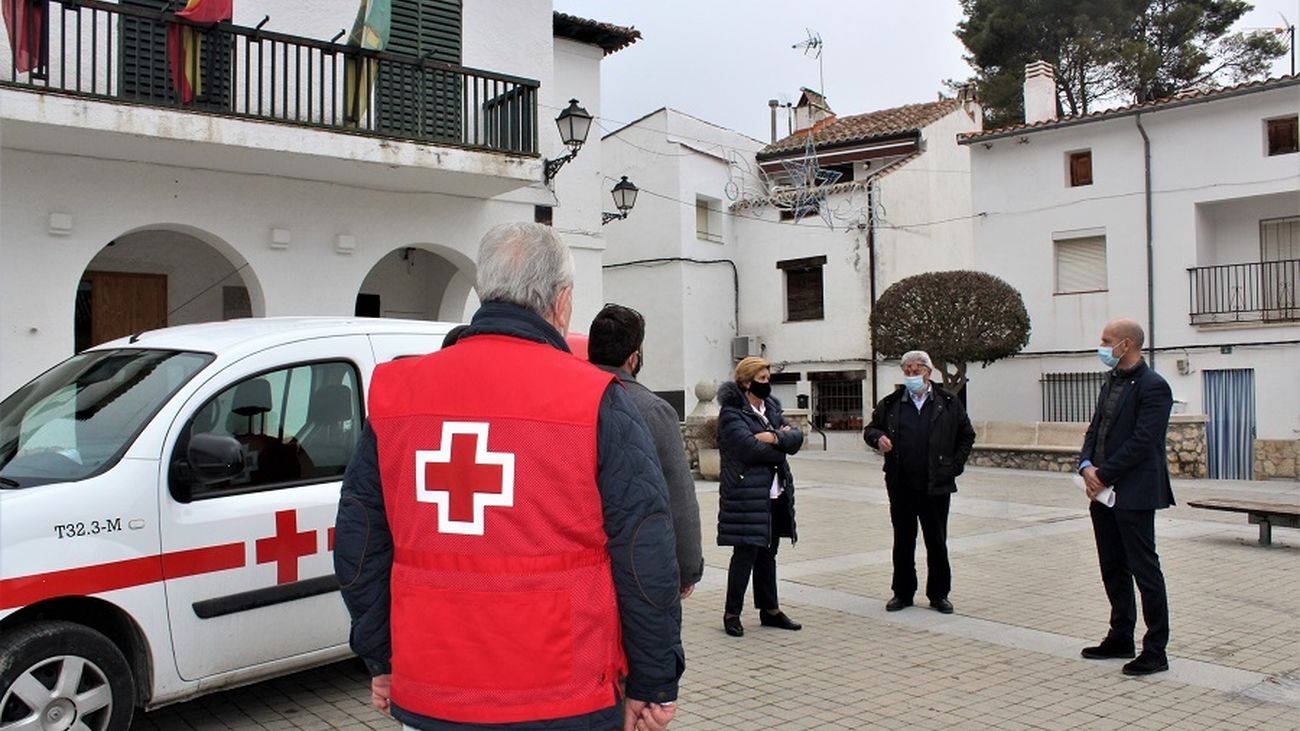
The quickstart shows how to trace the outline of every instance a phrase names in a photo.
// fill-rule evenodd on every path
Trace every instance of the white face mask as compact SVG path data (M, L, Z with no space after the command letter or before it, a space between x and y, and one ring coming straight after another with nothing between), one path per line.
M925 377L921 375L909 376L904 375L904 384L910 393L918 395L924 391L926 387L926 381Z

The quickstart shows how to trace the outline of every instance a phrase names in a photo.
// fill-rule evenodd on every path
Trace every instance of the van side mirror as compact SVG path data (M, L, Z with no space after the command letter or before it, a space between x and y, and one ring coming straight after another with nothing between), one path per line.
M245 466L241 445L232 435L209 432L192 435L187 450L187 459L196 481L205 485L231 479L243 473Z

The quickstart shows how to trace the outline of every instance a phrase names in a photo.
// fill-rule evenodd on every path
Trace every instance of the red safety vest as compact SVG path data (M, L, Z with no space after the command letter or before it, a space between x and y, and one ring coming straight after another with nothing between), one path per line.
M582 715L614 705L618 679L626 670L597 475L596 427L600 401L613 377L552 346L503 336L479 334L441 353L384 364L376 370L370 390L370 422L376 435L386 511L395 546L391 580L392 701L401 708L427 717L465 723L505 723Z

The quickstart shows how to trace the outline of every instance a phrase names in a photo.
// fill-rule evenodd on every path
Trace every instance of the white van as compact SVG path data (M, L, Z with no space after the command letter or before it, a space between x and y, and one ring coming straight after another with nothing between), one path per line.
M454 324L380 319L268 318L184 326L146 332L89 349L57 365L0 402L0 729L50 728L126 731L136 707L152 708L347 657L348 620L332 567L333 529L341 478L364 423L365 397L375 364L436 350Z

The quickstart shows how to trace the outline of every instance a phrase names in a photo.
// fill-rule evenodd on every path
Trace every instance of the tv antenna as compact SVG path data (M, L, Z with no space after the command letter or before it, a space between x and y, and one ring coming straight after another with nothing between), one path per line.
M805 56L811 55L819 61L819 93L825 98L823 54L823 42L820 34L806 27L807 39L792 46L795 49L802 49Z

